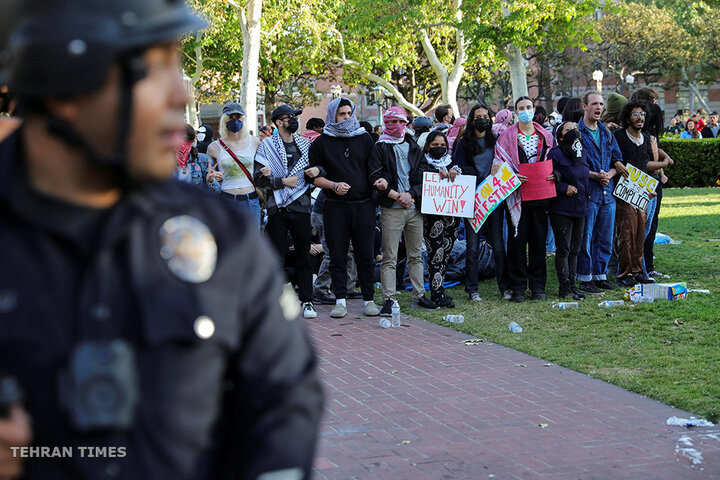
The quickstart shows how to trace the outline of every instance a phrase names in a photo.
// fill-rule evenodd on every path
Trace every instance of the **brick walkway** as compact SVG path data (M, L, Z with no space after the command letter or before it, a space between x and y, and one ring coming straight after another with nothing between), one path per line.
M327 400L315 466L315 478L328 480L373 479L393 480L486 479L678 480L720 478L720 426L690 429L665 425L670 416L689 418L690 414L595 379L496 344L465 345L468 335L420 320L405 318L401 328L382 329L377 318L360 319L360 301L349 301L349 315L339 320L329 318L330 307L318 306L319 318L307 323L319 353Z

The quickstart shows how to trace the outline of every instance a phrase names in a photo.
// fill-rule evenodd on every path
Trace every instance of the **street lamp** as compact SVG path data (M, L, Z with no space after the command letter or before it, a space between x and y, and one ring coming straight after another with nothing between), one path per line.
M382 109L384 104L385 98L386 90L382 85L378 85L373 88L374 100L377 106L378 110L378 120L377 124L382 126Z
M600 93L602 93L602 82L604 75L602 71L600 70L596 70L592 73L592 77L596 82L596 90Z
M331 85L330 90L333 97L333 98L337 98L341 96L343 92L342 87L339 85Z

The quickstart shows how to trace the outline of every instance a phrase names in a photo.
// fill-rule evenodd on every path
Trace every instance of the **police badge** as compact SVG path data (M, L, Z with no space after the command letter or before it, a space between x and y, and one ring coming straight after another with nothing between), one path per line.
M207 281L215 271L217 259L217 246L214 236L206 225L195 217L184 215L170 218L165 221L160 230L161 249L159 254L167 263L169 269L177 278L190 283L201 283Z

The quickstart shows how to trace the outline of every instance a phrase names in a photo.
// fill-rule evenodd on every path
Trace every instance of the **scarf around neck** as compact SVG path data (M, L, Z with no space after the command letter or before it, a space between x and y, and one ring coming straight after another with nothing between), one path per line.
M352 101L346 98L340 97L330 102L326 115L326 124L323 130L324 133L330 136L346 138L358 136L368 132L361 126L356 116L356 106ZM336 122L337 111L340 103L343 99L348 101L352 109L352 116L341 122Z
M190 152L193 147L193 142L184 142L176 151L176 158L178 165L184 169L187 165L188 160Z
M273 190L273 195L277 205L280 209L286 207L302 196L309 187L305 180L304 170L309 166L308 152L311 145L309 141L297 134L293 134L293 138L301 154L301 158L297 161L289 172L287 156L283 140L277 132L270 137L265 139L260 145L255 156L254 160L264 166L269 166L273 177L279 178L283 178L291 176L299 176L298 184L293 188L286 186L282 189L277 190Z

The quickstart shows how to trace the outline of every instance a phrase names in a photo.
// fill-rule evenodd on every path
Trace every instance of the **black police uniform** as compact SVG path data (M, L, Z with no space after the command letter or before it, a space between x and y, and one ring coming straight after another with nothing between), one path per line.
M303 479L309 477L322 402L314 353L297 315L299 311L294 293L284 292L279 267L268 246L250 226L251 222L212 194L174 181L157 182L126 194L109 210L91 210L44 197L30 188L23 164L19 132L0 143L0 371L16 376L25 391L25 405L32 418L33 446L66 447L59 457L28 458L25 465L27 479L254 479L264 472L300 467ZM122 339L134 350L139 396L130 428L110 428L89 432L80 431L67 407L67 377L71 353L83 341ZM167 219L190 218L190 225L206 226L210 234L189 245L161 236ZM206 281L183 279L183 267L192 275L213 265L206 261L193 272L193 248L211 248L217 247L217 263ZM124 449L87 450L87 446ZM189 251L190 262L182 263Z

